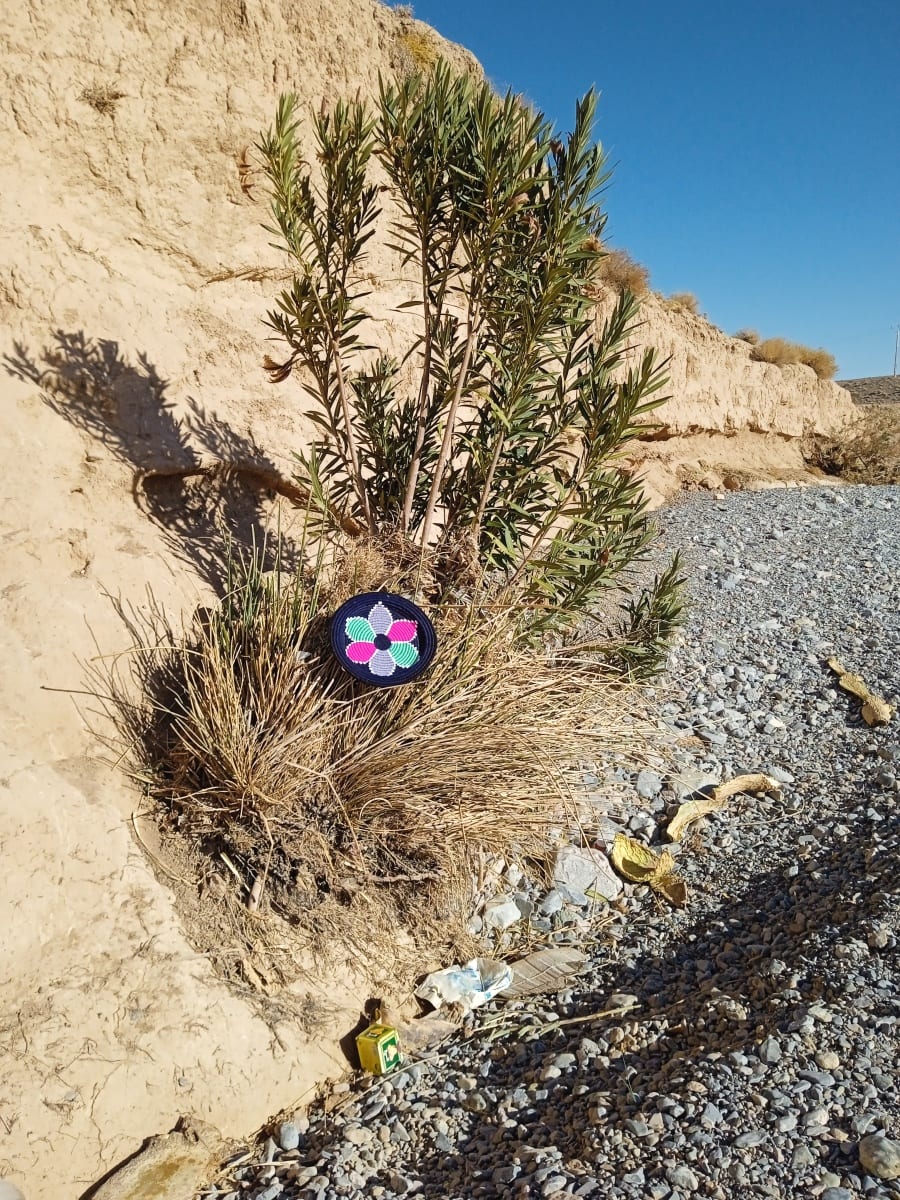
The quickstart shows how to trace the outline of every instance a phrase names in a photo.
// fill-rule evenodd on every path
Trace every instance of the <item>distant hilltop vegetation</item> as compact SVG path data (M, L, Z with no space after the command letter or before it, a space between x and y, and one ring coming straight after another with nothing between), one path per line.
M859 404L873 404L900 403L900 375L870 377L852 380L838 380L839 385L849 391L854 401Z

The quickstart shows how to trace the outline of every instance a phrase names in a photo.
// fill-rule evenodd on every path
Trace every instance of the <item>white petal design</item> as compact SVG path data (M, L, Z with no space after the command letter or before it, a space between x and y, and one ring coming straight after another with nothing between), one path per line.
M388 650L381 650L376 652L370 660L368 666L373 675L380 677L389 677L396 671L396 662Z
M394 620L394 618L389 609L383 604L379 602L373 606L368 615L368 619L376 635L379 634L387 634Z

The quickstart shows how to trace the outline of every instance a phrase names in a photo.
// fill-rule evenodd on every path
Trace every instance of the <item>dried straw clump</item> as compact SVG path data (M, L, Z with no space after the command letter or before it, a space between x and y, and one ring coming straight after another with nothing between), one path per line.
M805 457L828 474L837 476L849 482L875 485L900 484L900 406L893 404L880 405L867 405L861 409L859 420L839 438L812 438L805 448Z
M820 380L832 380L837 372L837 361L826 349L809 347L778 337L762 340L752 348L752 356L756 360L775 364L781 367L792 364L806 365L812 369Z
M735 339L745 341L751 346L755 346L759 344L761 340L760 334L755 330L751 328L742 328L733 335Z
M604 246L602 256L598 258L594 271L594 282L620 293L627 291L638 297L646 295L649 290L649 271L645 266L637 261L626 250Z
M672 294L664 300L666 307L674 311L689 313L696 316L700 316L699 302L696 296L690 292L678 292Z
M368 544L344 554L331 571L290 578L250 566L235 572L224 600L181 634L160 627L128 660L150 707L128 705L122 680L103 689L117 701L118 721L135 746L138 768L171 827L244 863L249 877L289 879L291 895L305 897L303 919L353 879L356 886L385 895L384 883L406 886L412 881L441 893L464 876L477 853L487 850L545 858L549 827L577 823L576 805L566 781L567 770L584 758L642 757L641 723L629 690L590 657L520 648L515 636L520 613L485 586L433 609L440 652L424 677L396 689L368 689L343 674L327 650L327 616L349 593L381 586L403 591L418 566L398 561L397 546Z

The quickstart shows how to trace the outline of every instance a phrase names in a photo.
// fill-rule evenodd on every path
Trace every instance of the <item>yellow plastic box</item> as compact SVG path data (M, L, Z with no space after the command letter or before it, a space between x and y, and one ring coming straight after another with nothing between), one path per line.
M399 1064L401 1060L399 1037L397 1030L390 1026L375 1023L357 1036L356 1041L361 1067L368 1072L375 1074L384 1074Z

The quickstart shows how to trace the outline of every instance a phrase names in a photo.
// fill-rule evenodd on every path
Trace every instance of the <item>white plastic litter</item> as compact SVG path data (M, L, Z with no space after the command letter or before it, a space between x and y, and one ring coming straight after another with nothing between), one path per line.
M416 996L427 1001L437 1009L446 1004L458 1004L466 1011L470 1011L487 1003L510 986L512 979L512 969L508 964L486 958L476 958L462 966L457 965L429 974L415 992Z

